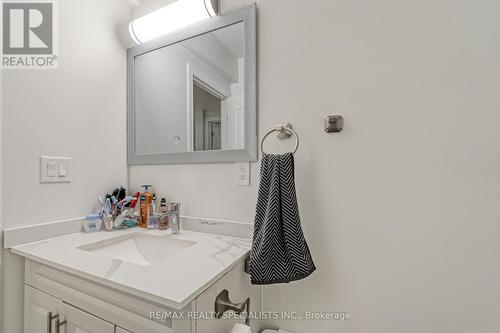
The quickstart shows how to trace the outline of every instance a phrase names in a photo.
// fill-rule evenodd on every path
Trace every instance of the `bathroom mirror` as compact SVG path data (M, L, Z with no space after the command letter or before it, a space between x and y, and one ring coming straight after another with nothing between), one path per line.
M128 50L128 122L127 126L128 146L128 161L129 165L146 164L202 163L219 162L256 161L257 155L256 102L256 10L254 4L207 20L147 42Z

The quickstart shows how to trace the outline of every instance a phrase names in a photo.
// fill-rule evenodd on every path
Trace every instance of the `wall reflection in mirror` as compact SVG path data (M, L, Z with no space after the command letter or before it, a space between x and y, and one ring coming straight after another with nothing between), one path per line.
M136 56L134 69L135 121L135 149L137 154L150 154L215 150L225 150L244 149L245 126L244 107L244 23L238 23Z

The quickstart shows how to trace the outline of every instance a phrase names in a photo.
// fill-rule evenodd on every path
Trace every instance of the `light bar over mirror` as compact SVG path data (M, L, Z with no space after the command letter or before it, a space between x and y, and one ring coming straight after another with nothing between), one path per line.
M218 15L218 4L217 0L178 0L166 6L151 13L133 20L129 25L129 33L136 44L140 44L170 32L177 30L208 18Z

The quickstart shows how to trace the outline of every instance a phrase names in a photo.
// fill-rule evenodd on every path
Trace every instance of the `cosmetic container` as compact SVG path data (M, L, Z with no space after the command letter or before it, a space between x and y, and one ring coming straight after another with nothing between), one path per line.
M100 230L102 225L102 219L100 214L90 214L92 215L87 215L83 221L83 225L85 230L87 233L92 232L96 232Z

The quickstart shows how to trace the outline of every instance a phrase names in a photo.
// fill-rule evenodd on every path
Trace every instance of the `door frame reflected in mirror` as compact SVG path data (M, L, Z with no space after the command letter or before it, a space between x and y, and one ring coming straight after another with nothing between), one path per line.
M187 100L187 152L199 151L201 150L195 148L195 141L196 129L195 127L196 123L194 117L194 86L196 85L210 94L223 101L231 96L230 88L223 85L224 79L215 79L206 74L202 71L198 70L196 66L188 62L187 67L187 92L186 96ZM222 112L222 106L221 104L221 114Z

